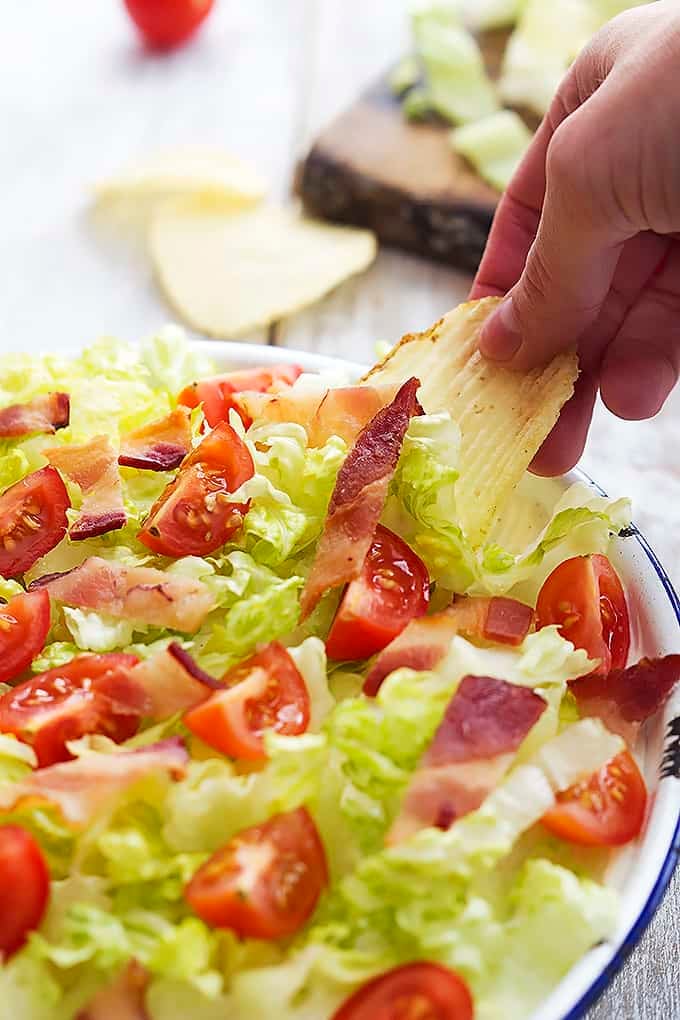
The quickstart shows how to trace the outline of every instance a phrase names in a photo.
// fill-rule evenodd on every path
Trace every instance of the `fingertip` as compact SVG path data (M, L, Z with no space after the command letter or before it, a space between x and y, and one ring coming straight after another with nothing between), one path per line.
M607 356L602 368L600 386L603 402L612 413L625 420L641 420L653 417L660 411L677 381L677 373L671 361L664 354L647 352L620 357Z
M584 450L597 392L597 384L594 377L588 373L582 373L576 385L574 394L563 408L559 419L533 460L529 469L533 474L545 477L554 477L565 473L573 468L578 462Z
M511 360L520 349L522 341L519 325L511 296L504 300L487 320L482 329L479 346L483 356L490 360L503 362Z

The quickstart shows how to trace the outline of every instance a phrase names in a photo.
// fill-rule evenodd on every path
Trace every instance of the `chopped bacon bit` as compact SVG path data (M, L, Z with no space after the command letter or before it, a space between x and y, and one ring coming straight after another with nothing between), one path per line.
M401 634L380 653L366 678L363 690L366 695L375 696L386 676L397 668L408 667L417 670L434 669L447 653L453 637L458 634L470 639L481 639L505 644L518 645L524 640L534 622L533 610L521 602L503 597L484 598L463 597L456 598L452 605L439 613L411 621Z
M201 581L179 576L174 576L160 570L144 567L127 567L120 563L91 556L79 566L63 574L49 575L32 582L30 589L46 588L52 597L68 605L107 613L112 616L191 633L197 630L205 617L214 607L214 600L209 590Z
M150 979L150 973L136 960L132 960L112 983L106 985L97 992L88 1006L77 1015L76 1020L150 1020L145 1004L146 993Z
M619 735L632 747L641 724L657 712L669 698L680 678L680 655L676 654L654 659L644 658L637 663L626 668L614 670L605 675L595 672L571 682L570 688L576 699L581 715L599 717L610 731Z
M122 466L155 471L169 471L178 467L191 450L192 437L189 410L185 407L178 407L165 417L127 434L121 441L121 447L118 463Z
M394 383L378 386L365 385L330 389L322 393L310 393L303 390L286 390L278 394L242 393L236 398L240 411L250 420L266 421L271 423L292 422L302 425L308 433L308 440L311 447L322 447L331 436L339 436L349 445L353 444L361 431L379 411L394 399L398 388Z
M38 396L26 403L13 405L0 409L0 438L15 438L37 433L53 434L58 430L68 426L70 419L70 399L67 393L55 392Z
M107 436L101 435L84 444L46 449L43 453L50 463L79 487L83 498L79 516L69 529L69 536L72 541L79 541L98 536L124 527L127 519L125 513L122 488L116 453Z
M488 677L465 676L447 708L430 746L425 753L406 793L401 811L388 834L387 843L391 845L402 842L424 827L435 826L447 829L458 819L478 808L499 782L509 767L517 750L546 707L545 701L530 689Z
M326 590L349 582L359 576L364 560L369 549L387 496L388 486L396 468L404 438L412 416L423 413L416 396L420 382L413 377L401 386L393 401L377 413L361 432L339 471L329 507L324 529L317 548L314 563L301 597L302 620L308 617Z
M60 811L66 821L78 827L87 825L98 812L105 809L128 788L151 772L165 772L175 780L184 778L189 757L181 738L176 737L133 751L122 751L109 754L96 753L86 754L76 759L37 770L17 782L3 784L0 790L0 810L9 811L21 806L38 803L54 804Z
M216 689L223 689L223 684L199 668L190 655L174 642L167 649L136 665L130 672L130 677L142 687L149 700L148 716L155 720L163 720L178 712L184 712L206 700Z

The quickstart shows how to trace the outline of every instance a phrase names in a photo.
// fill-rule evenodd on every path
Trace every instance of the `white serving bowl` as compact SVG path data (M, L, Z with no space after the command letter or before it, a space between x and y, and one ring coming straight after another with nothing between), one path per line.
M638 753L649 792L651 805L641 838L617 854L608 874L609 881L622 892L619 925L613 938L591 949L570 971L529 1020L577 1020L608 985L649 924L669 882L680 853L680 688L661 711L645 725ZM631 659L680 652L680 601L667 575L642 535L633 527L612 542L611 558L626 587L632 627ZM294 361L310 372L345 370L351 377L358 378L365 368L359 364L289 349L222 342L198 341L196 345L216 363L220 370ZM575 481L585 482L602 495L596 483L578 470L563 478L564 487Z

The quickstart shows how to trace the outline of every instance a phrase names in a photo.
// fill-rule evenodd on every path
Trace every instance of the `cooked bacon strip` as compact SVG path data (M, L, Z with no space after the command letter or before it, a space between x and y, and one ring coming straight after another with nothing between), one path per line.
M387 496L388 486L396 468L405 435L412 417L423 412L415 395L420 384L418 379L412 378L401 386L393 401L378 412L361 432L339 471L313 565L301 597L301 619L308 617L326 590L349 582L359 576L364 560L369 549Z
M375 696L386 676L397 668L408 667L417 670L434 669L447 653L453 637L457 634L473 639L481 639L516 646L522 643L534 623L534 612L530 607L516 600L504 597L478 598L459 598L449 607L439 613L413 620L378 656L365 680L363 690L366 695Z
M37 433L54 434L57 430L69 426L70 416L70 399L67 393L55 392L38 396L26 403L13 405L0 409L0 438L15 438Z
M32 582L29 589L46 588L53 598L70 606L104 612L112 616L190 633L197 631L205 617L214 607L214 600L209 590L201 581L179 576L174 576L160 570L144 567L128 567L118 562L105 560L99 557L90 557L77 567L63 574L47 575Z
M122 438L118 463L122 466L154 471L168 471L177 468L191 450L192 440L190 417L190 411L185 407L178 407L165 417L129 433Z
M433 826L446 830L459 818L477 809L496 786L509 767L519 746L545 710L546 702L530 689L489 677L465 676L448 706L442 721L407 790L400 813L388 834L387 843L391 845L402 842L422 828Z
M614 670L607 675L594 673L571 682L570 688L576 699L579 711L583 716L599 718L610 731L620 736L632 747L641 724L657 712L669 698L680 678L680 655L675 654L655 659L643 658L639 662L624 669Z
M76 1020L150 1020L145 1004L146 993L150 980L150 974L138 961L132 960L122 971L113 982L100 989L86 1008L78 1013Z
M324 393L312 393L287 389L278 394L267 394L250 392L242 393L235 397L240 411L251 421L266 421L271 423L292 422L302 425L306 429L310 447L320 447L333 435L343 438L349 445L353 444L361 431L381 408L393 400L398 388L394 383L377 386L356 386L329 389Z
M204 701L217 689L222 689L224 685L200 669L189 654L178 644L173 642L168 648L133 667L130 672L130 678L140 685L146 695L148 702L148 716L155 720L163 720L179 712L186 711Z
M57 806L66 821L76 826L84 826L100 811L104 809L130 786L152 772L165 772L175 779L184 778L189 757L181 738L176 737L133 751L124 751L108 754L95 753L87 754L73 760L36 770L22 780L12 783L0 783L0 810L9 811L21 806L39 803L48 803Z
M84 444L51 448L42 452L52 465L65 475L81 489L83 500L79 515L68 531L71 541L78 541L98 536L124 527L127 519L124 507L123 494L116 453L107 436L101 435Z

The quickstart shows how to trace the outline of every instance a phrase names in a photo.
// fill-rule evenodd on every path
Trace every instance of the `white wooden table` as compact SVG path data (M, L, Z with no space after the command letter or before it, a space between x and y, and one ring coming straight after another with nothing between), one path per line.
M119 0L19 0L4 9L0 103L0 354L10 349L37 350L81 343L105 334L134 339L153 331L169 318L143 261L97 234L86 212L93 182L149 152L193 142L218 145L255 162L270 181L274 198L287 197L295 163L317 130L406 47L406 0L218 0L214 14L191 46L165 58L148 55L137 45ZM407 331L425 327L466 295L470 280L465 275L386 251L362 278L345 285L321 304L252 339L364 360L371 360L376 339L394 340ZM583 464L609 491L634 497L637 520L676 581L680 581L680 390L653 422L636 424L615 421L600 408ZM612 987L589 1014L589 1020L673 1020L680 1017L680 990L678 983L680 883L676 882L646 937Z

